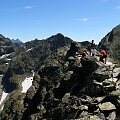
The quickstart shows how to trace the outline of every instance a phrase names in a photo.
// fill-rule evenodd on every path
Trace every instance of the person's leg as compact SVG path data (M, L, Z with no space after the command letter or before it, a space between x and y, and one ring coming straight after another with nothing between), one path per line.
M100 56L100 61L104 63L103 56Z
M105 65L107 60L107 55L104 56L105 60Z
M94 57L94 54L92 52L92 57Z

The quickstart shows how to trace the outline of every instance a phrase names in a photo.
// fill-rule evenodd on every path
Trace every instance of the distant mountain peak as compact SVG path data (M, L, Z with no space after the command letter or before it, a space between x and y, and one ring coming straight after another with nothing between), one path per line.
M12 39L13 42L18 44L22 44L24 43L20 40L18 39L14 40L16 39Z
M5 38L1 33L0 35L0 40L6 39Z

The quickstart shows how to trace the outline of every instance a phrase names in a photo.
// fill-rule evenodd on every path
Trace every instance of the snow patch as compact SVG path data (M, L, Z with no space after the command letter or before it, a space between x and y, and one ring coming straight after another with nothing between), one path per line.
M11 59L6 59L9 61L11 61Z
M1 112L3 110L4 106L5 105L3 105L0 110Z
M2 95L2 97L0 101L0 106L1 104L5 99L7 97L8 93L5 93L3 90Z
M2 111L4 107L5 100L8 95L9 94L3 91L2 94L2 96L0 102L0 111Z
M28 77L30 78L25 77L27 78L22 82L22 88L23 88L21 92L24 93L26 93L28 89L32 86L33 77Z
M7 54L3 55L0 57L1 59L9 56L11 54Z
M26 51L27 52L33 49L34 48L31 48Z

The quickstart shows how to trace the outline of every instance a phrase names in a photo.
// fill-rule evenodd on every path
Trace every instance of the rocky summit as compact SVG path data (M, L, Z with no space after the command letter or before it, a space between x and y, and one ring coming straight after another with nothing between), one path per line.
M36 39L33 41L25 43L23 46L24 49L18 52L15 52L9 55L10 56L1 57L0 62L0 79L1 83L0 96L0 120L120 120L120 112L119 114L120 106L120 66L115 61L114 63L112 59L108 58L106 64L99 61L99 55L94 57L90 55L88 50L88 54L85 58L81 56L80 51L86 50L91 42L86 41L84 42L76 42L67 37L66 37L59 33L45 40L40 40ZM26 85L24 81L28 81ZM99 45L99 49L101 50Z

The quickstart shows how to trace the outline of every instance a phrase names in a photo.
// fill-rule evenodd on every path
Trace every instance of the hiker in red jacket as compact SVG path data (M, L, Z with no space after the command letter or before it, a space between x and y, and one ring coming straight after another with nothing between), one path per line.
M106 64L107 54L105 50L102 50L101 52L100 61Z

